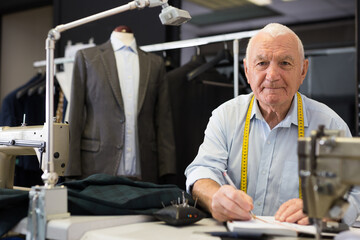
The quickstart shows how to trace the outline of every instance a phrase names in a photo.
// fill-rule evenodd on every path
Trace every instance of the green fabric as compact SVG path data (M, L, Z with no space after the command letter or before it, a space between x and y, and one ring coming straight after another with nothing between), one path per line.
M14 226L23 218L27 216L28 206L29 201L28 192L24 191L8 189L0 189L0 237L6 233Z
M69 213L76 215L115 215L138 214L151 214L155 211L162 208L162 203L167 206L171 204L171 201L176 202L178 198L182 199L182 190L175 185L160 185L147 182L133 181L126 178L111 176L103 174L95 174L83 180L68 182L63 184L68 188L68 199ZM190 196L186 194L185 196L193 205L193 202Z
M118 215L141 214L150 215L163 207L162 203L166 206L178 200L178 198L182 199L182 194L183 190L174 185L161 185L145 182L133 181L123 177L119 177L102 174L95 174L83 180L72 181L63 183L68 189L68 211L73 215ZM0 236L6 233L27 215L29 201L28 192L8 189L0 189ZM193 201L189 195L185 193L185 197L189 200L189 204L194 205Z

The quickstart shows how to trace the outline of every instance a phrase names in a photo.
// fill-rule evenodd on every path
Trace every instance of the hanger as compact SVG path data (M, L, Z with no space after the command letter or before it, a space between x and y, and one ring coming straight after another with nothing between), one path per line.
M198 61L199 58L205 62L204 58L205 57L201 55L201 51L199 46L196 46L196 54L191 57L191 61L194 62Z
M232 62L233 59L232 58L231 54L227 48L227 45L223 45L225 46L224 49L221 49L214 58L210 61L200 66L189 73L188 72L187 77L188 81L190 81L194 79L201 74L212 68L222 61L225 60Z
M29 89L37 85L42 82L46 83L45 82L46 76L43 74L37 73L38 77L37 79L30 84L27 85L18 91L17 90L16 97L18 99L19 99L26 94L27 94Z
M46 81L41 81L39 82L35 85L31 87L27 90L27 95L30 96L31 96L38 91L39 88L46 85Z
M198 57L201 53L200 47L198 46L196 46L196 54Z
M45 94L46 88L46 83L38 87L37 92L39 95L44 94ZM59 83L55 75L54 78L54 91L56 91L61 88ZM55 92L54 93L55 95Z

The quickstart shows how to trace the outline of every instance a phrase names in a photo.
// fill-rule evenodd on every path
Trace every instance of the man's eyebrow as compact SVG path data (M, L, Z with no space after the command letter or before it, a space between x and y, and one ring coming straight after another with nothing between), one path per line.
M292 61L293 63L294 59L292 56L288 55L285 56L279 59L282 61L289 60L287 61Z
M268 60L268 57L265 55L260 54L256 56L254 60L254 62L259 61L264 61ZM285 55L287 56L279 57L280 62L281 61L289 61L294 62L294 58L290 55Z
M257 55L254 60L256 61L261 60L267 60L268 58L266 56L262 55Z

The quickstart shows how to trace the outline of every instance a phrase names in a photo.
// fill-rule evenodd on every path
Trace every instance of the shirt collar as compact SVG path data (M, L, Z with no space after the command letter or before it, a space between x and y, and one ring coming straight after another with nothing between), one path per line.
M110 40L115 53L118 50L127 48L132 52L136 54L137 54L137 45L135 39L131 42L130 46L125 46L123 42L114 36L114 34L111 34Z
M288 113L285 118L278 125L278 127L290 127L291 124L298 126L298 121L297 106L298 108L297 99L297 94L295 94L294 98L291 105ZM260 120L265 121L258 106L256 98L255 99L251 115L251 118L255 117ZM308 123L305 109L304 101L302 101L303 106L304 126L307 127ZM304 98L302 95L302 100Z
M297 105L298 107L297 100L297 96L295 95L293 99L292 103L288 112L285 118L281 121L280 126L286 127L290 127L291 124L298 126L298 122Z
M250 119L254 117L260 120L265 121L262 115L258 105L257 100L255 97L254 100L253 107Z
M290 126L290 124L294 124L294 125L298 126L298 112L297 114L298 106L298 101L297 94L295 94L294 98L289 111L286 117L282 122L285 124L281 126ZM301 96L303 112L304 126L304 127L308 127L308 122L306 112L306 107L303 100L304 100L304 96L302 94Z

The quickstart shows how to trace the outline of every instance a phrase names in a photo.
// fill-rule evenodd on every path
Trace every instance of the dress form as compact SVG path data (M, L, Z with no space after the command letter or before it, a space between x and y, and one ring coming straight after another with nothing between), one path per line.
M124 45L128 46L132 45L131 44L135 39L134 35L132 31L129 27L125 26L119 26L114 29L113 33L116 38L123 42Z

